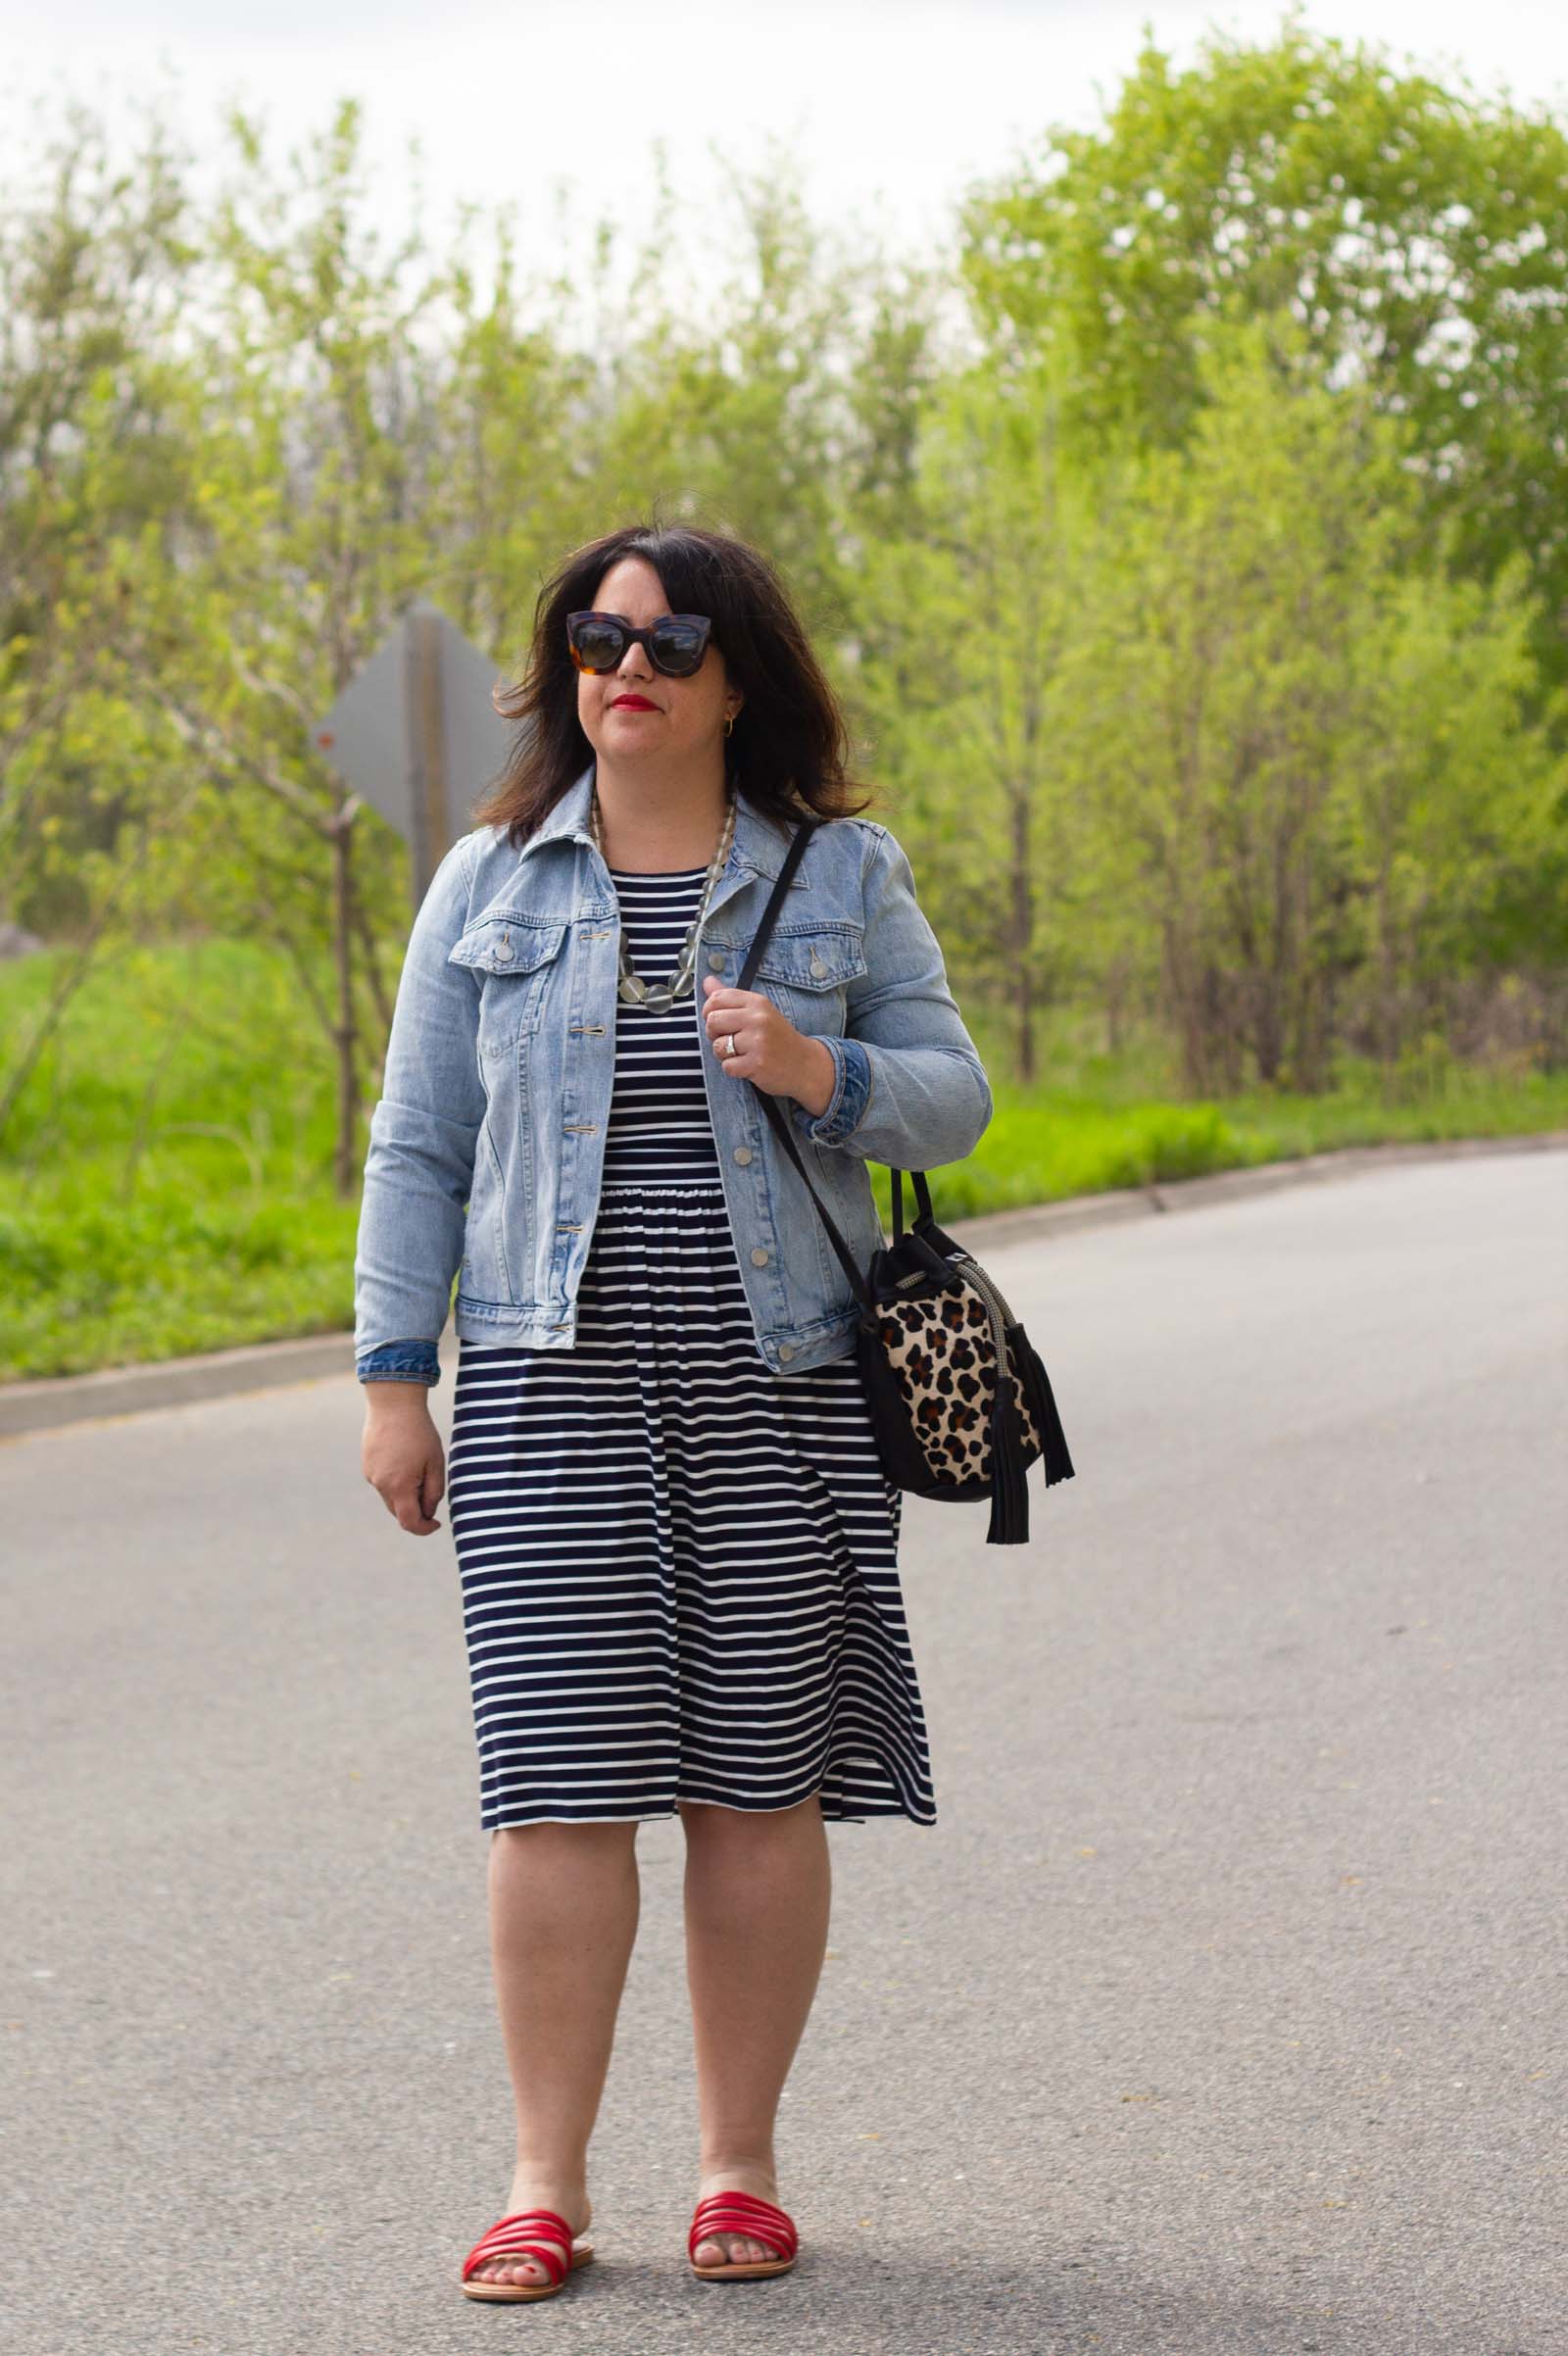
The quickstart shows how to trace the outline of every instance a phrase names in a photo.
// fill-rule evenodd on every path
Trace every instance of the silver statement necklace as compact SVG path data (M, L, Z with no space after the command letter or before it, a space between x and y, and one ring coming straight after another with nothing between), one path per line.
M734 831L736 794L729 790L725 817L716 849L708 867L696 916L688 931L674 971L662 983L647 983L633 971L627 949L624 926L619 935L617 998L656 1013L667 1013L680 998L693 994L698 938L719 874L728 858ZM600 807L596 785L590 800L589 833L602 858L605 854Z

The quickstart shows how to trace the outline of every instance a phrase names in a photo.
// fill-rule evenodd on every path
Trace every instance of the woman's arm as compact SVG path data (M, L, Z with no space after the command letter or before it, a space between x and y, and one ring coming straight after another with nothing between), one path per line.
M487 1108L476 1054L478 993L468 970L448 963L448 953L466 927L476 837L470 833L449 849L434 874L413 926L395 1003L381 1097L372 1113L355 1258L356 1366L362 1380L438 1381L438 1341L450 1313L452 1283L461 1262L477 1135Z
M849 985L845 1037L823 1039L838 1068L837 1086L824 1111L816 1119L797 1109L796 1123L811 1142L904 1169L924 1169L962 1159L972 1151L992 1118L993 1097L984 1069L949 987L940 945L916 899L912 871L904 850L884 826L872 825L862 881L866 973Z

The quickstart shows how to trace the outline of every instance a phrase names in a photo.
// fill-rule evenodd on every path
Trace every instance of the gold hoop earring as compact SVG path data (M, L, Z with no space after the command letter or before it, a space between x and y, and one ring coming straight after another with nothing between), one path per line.
M734 720L734 714L725 714L723 734L727 740L733 732Z

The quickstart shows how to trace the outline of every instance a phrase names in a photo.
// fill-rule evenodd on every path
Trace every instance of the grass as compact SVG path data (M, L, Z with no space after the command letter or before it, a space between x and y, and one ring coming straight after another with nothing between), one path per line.
M115 950L88 977L16 1105L0 1146L0 1380L74 1373L285 1337L351 1332L357 1201L337 1201L329 1178L336 1110L326 1046L284 960L248 942L210 940ZM1504 1076L1469 1071L1433 1046L1410 1064L1391 1102L1373 1069L1346 1062L1322 1099L1256 1091L1209 1104L1174 1102L1159 1041L1148 1038L1113 1059L1093 1050L1093 1022L1064 1016L1050 1043L1049 1079L1032 1091L997 1084L995 1119L973 1156L931 1177L939 1220L1389 1139L1523 1134L1568 1125L1568 1074ZM14 1070L68 952L50 951L0 966L0 1088ZM873 1183L888 1217L888 1175L873 1166ZM1002 1059L981 1037L989 1070Z
M335 1111L325 1044L284 961L246 942L213 941L121 950L89 975L21 1099L0 1145L0 1274L8 1308L0 1329L0 1379L67 1373L350 1327L356 1204L335 1200L329 1177ZM0 968L0 1080L15 1067L65 953L50 951Z

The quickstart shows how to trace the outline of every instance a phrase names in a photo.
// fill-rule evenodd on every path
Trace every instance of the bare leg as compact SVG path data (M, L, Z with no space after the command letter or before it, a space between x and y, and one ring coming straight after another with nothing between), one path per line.
M616 2017L639 1919L640 1890L635 1851L636 1824L543 1823L497 1831L488 1855L491 1944L497 1998L516 2107L516 2165L503 2215L533 2207L550 2207L581 2234L592 2217L586 2188L588 2145L608 2071ZM479 2267L473 2279L524 2285L549 2282L547 2270L533 2258L503 2258Z
M688 1979L693 2012L701 2124L699 2197L728 2188L778 2201L773 2132L780 2095L811 2008L825 1952L831 1894L829 1851L819 1802L815 1793L794 1809L750 1812L698 1802L681 1805L687 1840L685 1905ZM700 2264L777 2255L749 2236L726 2233L697 2245Z

